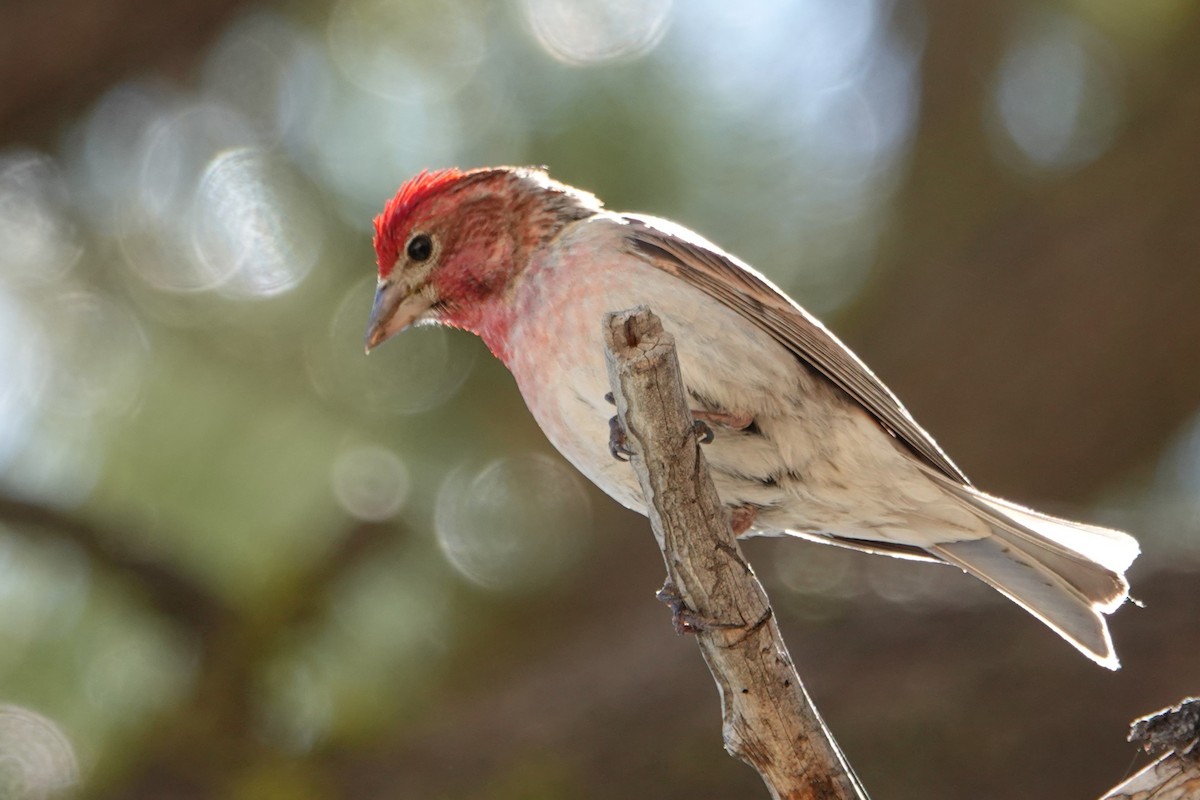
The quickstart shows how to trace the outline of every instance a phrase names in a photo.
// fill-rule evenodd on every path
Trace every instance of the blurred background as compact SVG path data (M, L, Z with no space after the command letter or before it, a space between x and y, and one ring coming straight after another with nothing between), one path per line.
M423 167L537 163L621 209L670 216L750 261L825 320L884 378L979 486L1041 509L1134 531L1144 547L1131 575L1138 600L1113 620L1122 671L1100 670L1019 609L959 572L788 541L750 541L745 548L772 596L801 676L875 798L1093 798L1142 762L1124 740L1127 721L1200 690L1200 314L1200 8L1191 2L880 0L336 0L6 0L0 7L0 798L698 798L765 797L757 774L722 753L717 695L693 643L672 633L668 611L652 599L664 572L646 522L597 493L548 447L503 368L468 334L418 329L365 358L361 343L374 283L371 219L401 182Z

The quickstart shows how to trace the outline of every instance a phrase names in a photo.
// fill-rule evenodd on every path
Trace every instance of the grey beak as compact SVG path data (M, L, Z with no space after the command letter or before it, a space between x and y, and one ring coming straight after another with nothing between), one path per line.
M432 303L419 293L414 293L407 287L399 284L385 283L377 288L365 338L365 349L367 353L394 335L409 327L431 307Z
M385 312L387 301L387 284L379 286L376 291L365 337L365 352L369 353L372 349L386 340L388 336L382 323L390 314Z

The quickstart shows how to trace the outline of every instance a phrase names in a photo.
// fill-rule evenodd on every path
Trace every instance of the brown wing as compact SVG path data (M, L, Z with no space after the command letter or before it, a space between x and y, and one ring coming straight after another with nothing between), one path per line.
M970 482L924 429L920 427L896 397L871 371L867 366L816 319L753 269L704 241L691 238L692 234L669 223L648 217L627 214L624 219L628 225L628 239L632 247L656 267L677 275L740 313L857 401L895 437L917 455L950 478L966 485Z

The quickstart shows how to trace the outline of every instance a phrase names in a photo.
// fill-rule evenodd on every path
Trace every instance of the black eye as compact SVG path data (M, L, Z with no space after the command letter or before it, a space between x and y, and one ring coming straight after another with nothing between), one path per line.
M431 257L433 249L433 244L431 238L425 234L417 234L411 238L407 245L406 252L409 259L416 262L423 262Z

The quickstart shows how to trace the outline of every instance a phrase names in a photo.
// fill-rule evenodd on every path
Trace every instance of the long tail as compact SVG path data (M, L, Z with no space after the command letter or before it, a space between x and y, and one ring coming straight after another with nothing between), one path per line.
M989 584L1037 617L1092 660L1109 669L1118 669L1119 662L1113 648L1105 616L1116 610L1128 597L1128 585L1124 574L1141 549L1135 539L1125 533L1051 517L943 479L938 481L952 496L990 525L994 536L982 539L929 546L929 551Z

